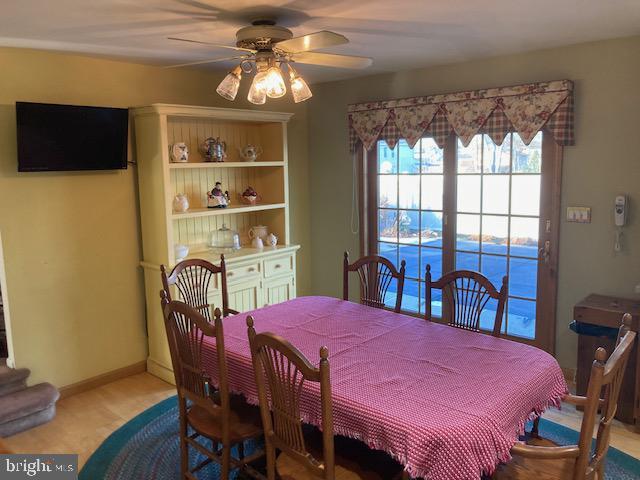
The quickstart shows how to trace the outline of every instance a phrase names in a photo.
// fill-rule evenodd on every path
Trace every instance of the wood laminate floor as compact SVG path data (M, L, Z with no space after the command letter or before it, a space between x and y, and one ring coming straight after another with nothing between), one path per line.
M175 393L175 387L147 373L142 373L60 400L56 418L50 423L5 439L7 446L17 453L78 453L80 466L84 464L93 451L98 447L107 436L136 415L153 405ZM612 436L612 446L621 450L640 459L640 434L635 433L631 427L615 421ZM573 407L566 405L561 412L552 408L543 417L578 431L580 426L581 416Z

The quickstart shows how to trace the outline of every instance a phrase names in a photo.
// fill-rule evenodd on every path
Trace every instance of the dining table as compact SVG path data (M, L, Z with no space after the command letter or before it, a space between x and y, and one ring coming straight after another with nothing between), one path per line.
M247 332L246 317L252 315L257 333L270 331L293 343L313 364L318 365L320 346L328 346L329 356L334 433L364 441L370 448L384 451L403 465L408 476L430 480L476 480L493 473L499 464L510 460L510 450L524 430L526 422L550 407L560 407L561 400L568 391L562 370L553 356L535 347L482 333L464 330L412 316L329 297L307 296L224 318L223 325L229 387L232 392L243 395L249 403L258 405L258 397ZM321 427L320 389L316 383L306 382L303 387L300 405L302 421ZM203 345L203 359L207 373L217 379L215 340L207 338Z

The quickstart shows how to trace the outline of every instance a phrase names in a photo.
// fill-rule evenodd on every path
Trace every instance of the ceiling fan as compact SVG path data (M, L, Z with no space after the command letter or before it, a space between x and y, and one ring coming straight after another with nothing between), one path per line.
M166 68L174 68L232 60L239 60L239 64L223 79L216 89L217 93L231 101L235 100L243 74L255 73L248 96L250 102L256 104L264 104L267 98L278 98L284 96L287 91L282 68L286 64L294 101L298 103L308 99L313 95L306 82L293 66L292 63L309 64L341 68L361 69L372 65L372 59L367 57L352 56L315 52L315 50L348 43L348 38L335 32L321 31L293 38L292 30L276 25L276 21L269 19L253 20L252 25L236 31L236 46L222 45L181 38L169 37L170 40L209 45L236 51L234 56L174 65Z

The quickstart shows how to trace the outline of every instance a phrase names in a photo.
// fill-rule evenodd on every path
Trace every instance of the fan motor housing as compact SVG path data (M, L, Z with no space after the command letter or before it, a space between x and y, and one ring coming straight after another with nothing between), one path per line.
M236 34L237 41L236 46L244 48L249 48L259 50L270 49L270 46L278 42L292 38L293 34L289 29L271 24L258 24L254 23L254 25L242 28Z

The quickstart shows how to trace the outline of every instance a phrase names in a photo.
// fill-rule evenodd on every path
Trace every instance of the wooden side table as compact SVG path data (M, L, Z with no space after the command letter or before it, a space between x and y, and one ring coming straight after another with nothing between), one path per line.
M633 316L632 330L640 332L640 301L600 295L591 294L574 306L574 319L578 322L617 329L621 324L623 313L629 313ZM621 391L616 418L626 423L635 424L636 430L640 432L640 349L637 340L630 357ZM591 367L596 349L601 346L610 354L615 347L615 338L611 339L606 337L579 335L578 344L578 359L576 379L576 391L578 395L585 395L587 390Z

